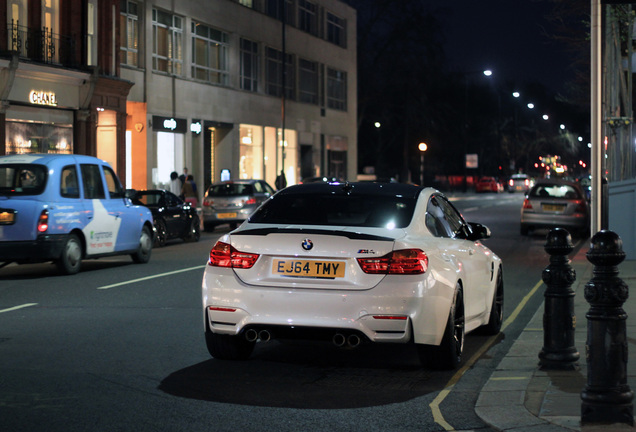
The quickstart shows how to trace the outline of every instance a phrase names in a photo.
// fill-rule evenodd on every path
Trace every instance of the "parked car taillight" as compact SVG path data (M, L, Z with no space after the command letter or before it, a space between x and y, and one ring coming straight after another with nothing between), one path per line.
M421 249L406 249L392 252L382 257L372 258L357 258L358 262L364 272L370 274L422 274L426 272L428 267L428 257Z
M218 241L211 250L209 258L208 265L213 266L233 268L248 269L252 267L258 258L258 254L247 253L238 251L229 244Z
M205 198L203 201L203 206L207 207L212 206L213 202L212 200Z
M37 231L41 233L47 232L48 228L48 220L49 214L48 210L44 209L41 213L38 220L37 227Z
M514 182L511 178L509 181L509 186L512 187L514 186Z
M523 203L523 209L527 209L529 210L533 208L531 203L529 199L525 199Z
M257 201L254 197L247 199L244 203L244 205L253 205L257 203Z
M576 213L585 213L587 212L587 208L585 203L583 202L578 202L576 207L575 210Z

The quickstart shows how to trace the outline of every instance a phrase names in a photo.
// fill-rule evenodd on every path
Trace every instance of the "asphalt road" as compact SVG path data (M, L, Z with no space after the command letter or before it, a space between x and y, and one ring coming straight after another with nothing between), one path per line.
M507 194L452 197L467 220L487 224L494 235L484 242L504 259L505 315L509 325L497 339L473 333L467 337L464 370L440 372L420 368L413 346L363 346L354 350L343 350L326 343L284 343L277 341L258 344L250 361L228 362L211 359L204 345L200 290L203 270L210 248L224 230L204 234L198 243L171 242L164 248L154 250L150 263L139 265L126 256L85 262L81 274L60 277L52 264L8 266L0 270L0 430L7 431L317 431L426 431L455 430L489 430L472 410L481 387L542 301L542 290L534 290L549 259L543 248L546 232L522 238L519 233L520 194Z

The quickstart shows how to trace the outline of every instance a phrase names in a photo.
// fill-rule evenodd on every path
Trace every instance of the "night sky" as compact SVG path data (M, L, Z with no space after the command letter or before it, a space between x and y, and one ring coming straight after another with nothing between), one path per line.
M569 59L563 46L546 35L553 32L552 24L545 19L552 6L549 2L537 0L427 0L431 6L444 10L438 16L443 23L446 42L445 50L452 70L463 71L493 69L493 79L501 78L505 81L514 82L538 81L557 93L562 91L565 81L573 77Z

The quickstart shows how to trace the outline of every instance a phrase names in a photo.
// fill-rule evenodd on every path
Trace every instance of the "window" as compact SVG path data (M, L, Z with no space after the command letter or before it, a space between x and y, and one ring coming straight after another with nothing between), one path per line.
M120 60L121 64L139 67L138 59L139 41L139 20L138 7L137 3L132 1L122 0L121 4L120 25Z
M93 66L97 65L97 43L98 45L97 36L97 0L89 0L87 6L87 21L86 38L87 44L86 51L86 65Z
M294 9L293 0L283 0L285 1L284 5L281 0L265 0L265 13L269 16L281 21L282 21L284 11L286 15L286 23L293 26L295 22L294 17ZM285 9L283 12L283 8Z
M332 14L328 12L327 15L327 40L330 42L342 47L346 46L345 20Z
M194 21L192 23L192 77L196 79L212 83L224 85L228 85L228 35L221 31Z
M311 34L316 35L318 27L317 24L317 8L316 4L306 0L298 0L298 27L299 29Z
M314 104L318 104L318 63L302 59L299 59L299 101Z
M109 193L111 199L120 198L124 198L125 194L123 189L116 175L111 168L104 166L104 174Z
M334 69L328 68L327 75L327 105L329 108L346 111L347 109L347 72L339 71Z
M183 45L183 20L181 17L155 9L153 9L153 70L176 75L182 75L183 57L182 47Z
M283 78L283 56L282 52L271 48L266 48L266 92L268 95L282 97L283 81L285 89L285 97L289 99L295 99L295 86L293 58L292 54L286 54L285 59L285 75Z
M253 0L239 0L239 3L244 6L251 8L253 8Z
M84 191L84 199L105 199L105 194L100 172L100 168L98 165L88 164L82 164L81 167L82 180Z
M240 85L241 89L254 92L258 91L258 73L259 69L258 56L258 43L250 41L246 39L241 39L240 46L241 53L240 54Z
M70 165L63 168L61 173L60 196L67 198L80 198L80 192L79 185L77 179L78 178L76 169L75 165Z
M426 222L427 227L432 234L437 237L456 238L465 238L466 230L465 224L461 216L451 204L440 196L432 196L427 205Z

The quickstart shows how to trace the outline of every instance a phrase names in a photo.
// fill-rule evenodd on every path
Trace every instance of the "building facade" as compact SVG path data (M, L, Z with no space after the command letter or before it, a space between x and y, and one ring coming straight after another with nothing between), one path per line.
M118 24L118 0L5 0L0 5L0 21L6 25L0 26L0 143L0 154L59 153L74 153L104 156L121 175L125 175L126 100L133 83L120 79L117 60L118 42L112 35Z
M0 136L5 143L0 153L59 152L93 154L112 163L126 187L141 188L167 187L172 170L181 174L186 166L202 192L207 185L224 179L263 178L273 185L277 174L284 171L288 184L298 183L304 177L323 176L355 178L357 171L356 11L339 0L154 0L143 1L127 0L6 0L6 28L0 34L0 43L8 48L0 53ZM54 34L61 41L52 49L22 42L30 34Z
M355 10L338 0L320 0L254 1L216 0L175 2L167 0L139 1L125 0L121 9L121 78L134 83L128 98L127 159L132 163L128 183L134 186L166 187L171 171L181 172L185 166L201 187L225 179L262 178L274 185L276 176L283 170L289 184L298 183L302 178L320 175L331 175L345 178L356 175L357 166Z

